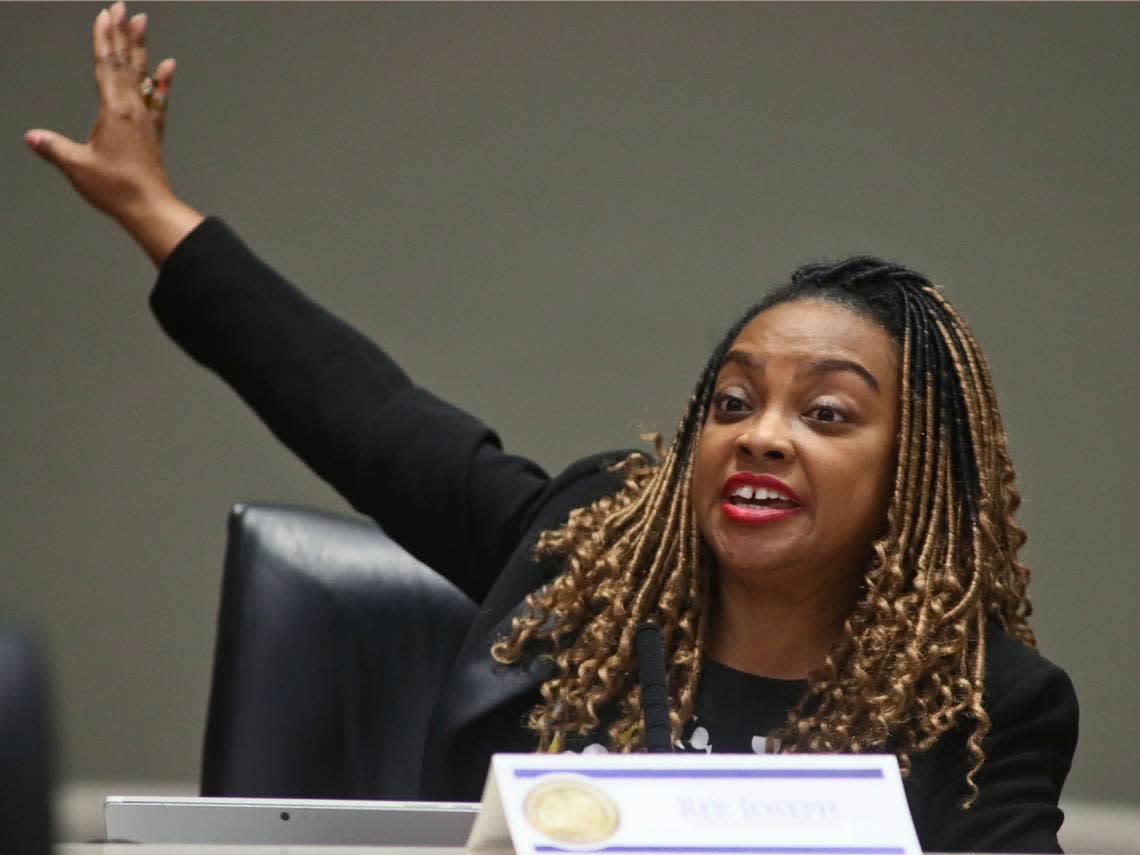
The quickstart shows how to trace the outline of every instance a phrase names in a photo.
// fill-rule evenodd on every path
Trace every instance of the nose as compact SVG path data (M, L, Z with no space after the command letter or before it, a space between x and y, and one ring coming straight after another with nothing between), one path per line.
M736 440L737 453L751 460L787 460L793 458L795 453L789 427L784 416L775 409L759 411L754 418L742 423L740 432Z

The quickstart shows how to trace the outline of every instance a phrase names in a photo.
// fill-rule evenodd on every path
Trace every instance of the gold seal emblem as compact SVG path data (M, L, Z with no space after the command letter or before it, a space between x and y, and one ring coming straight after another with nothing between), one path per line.
M588 781L574 777L561 777L540 782L527 793L523 805L524 815L532 827L549 838L566 843L582 845L596 844L605 841L615 833L619 824L618 809L610 797Z

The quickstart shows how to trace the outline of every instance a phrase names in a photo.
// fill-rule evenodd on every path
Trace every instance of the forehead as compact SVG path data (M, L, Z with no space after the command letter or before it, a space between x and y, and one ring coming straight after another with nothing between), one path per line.
M824 300L808 299L779 304L764 311L751 320L729 348L746 350L765 360L784 359L801 361L830 356L856 360L877 375L893 376L898 370L898 349L888 333L878 324L864 315L842 305Z

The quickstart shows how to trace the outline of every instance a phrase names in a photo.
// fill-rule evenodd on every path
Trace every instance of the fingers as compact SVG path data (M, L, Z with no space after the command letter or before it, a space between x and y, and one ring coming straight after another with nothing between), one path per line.
M131 66L130 41L127 30L125 5L120 0L107 9L102 10L96 18L93 27L93 44L95 56L96 79L102 101L109 106L123 105L128 102L133 91L137 92L138 74Z
M147 16L144 12L130 18L127 29L128 41L128 63L138 78L144 76L147 70L147 54L145 46L145 34L147 23Z
M107 21L109 17L109 13L106 9L102 9L95 18L92 27L92 46L94 69L97 87L101 100L105 100L108 67L104 60L104 56L109 54L109 45L106 41L105 30Z
M42 129L32 129L25 134L25 142L40 156L58 168L66 174L70 174L71 167L82 158L85 147L73 141L62 135Z
M126 16L125 5L121 0L112 5L109 10L110 20L106 28L110 52L110 60L113 71L110 78L113 84L114 94L123 98L137 85L138 77L131 67L129 59L129 41L126 29Z
M101 76L105 101L110 102L116 99L121 106L124 100L133 101L137 91L148 107L160 111L165 107L166 94L174 68L174 60L164 60L149 79L147 74L148 56L145 41L148 19L147 13L139 13L128 19L125 4L120 0L96 17L95 32L97 76ZM140 89L140 84L145 84L145 89Z
M125 4L119 0L110 6L111 25L109 29L111 48L116 60L129 66L129 39L127 31L127 20Z
M164 126L167 95L174 69L174 60L168 59L159 64L153 77L147 75L148 52L145 45L149 17L144 12L128 18L125 4L119 0L100 12L93 23L92 38L96 79L100 97L100 117L96 122L89 141L94 144L113 136L112 128L121 120L133 122L149 118L161 138Z
M174 58L167 58L158 64L153 75L155 87L155 92L151 100L152 107L157 111L156 119L158 132L161 138L164 131L166 120L166 107L176 65Z
M171 83L176 65L176 61L172 58L168 58L160 62L156 68L153 77L156 83L160 83L168 88Z

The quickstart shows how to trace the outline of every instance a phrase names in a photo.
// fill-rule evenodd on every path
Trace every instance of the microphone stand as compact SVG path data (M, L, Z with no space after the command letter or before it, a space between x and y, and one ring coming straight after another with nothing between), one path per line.
M668 696L665 671L663 642L660 630L655 623L648 621L640 624L635 631L634 643L638 659L640 694L646 737L646 750L650 753L668 753L673 751L668 710Z

